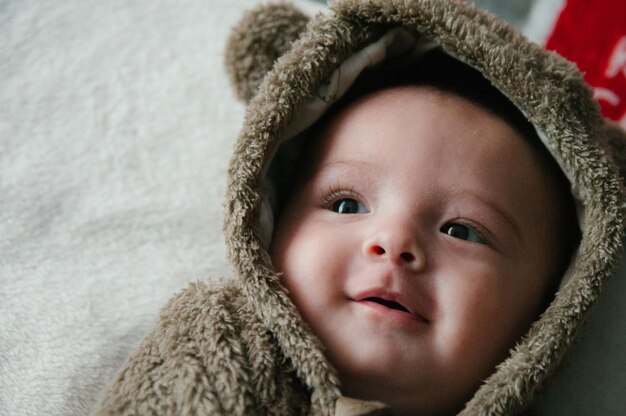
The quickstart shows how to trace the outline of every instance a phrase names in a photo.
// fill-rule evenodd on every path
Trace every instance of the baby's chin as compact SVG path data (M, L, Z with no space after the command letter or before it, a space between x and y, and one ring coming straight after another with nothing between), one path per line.
M413 383L407 380L403 380L389 375L381 376L370 374L346 374L339 369L342 386L342 392L345 396L368 400L380 401L388 405L392 408L394 416L416 415L423 416L438 416L455 415L462 410L466 401L470 399L473 392L462 399L449 397L436 397L429 393L426 388L421 388L416 384L417 380L413 379Z

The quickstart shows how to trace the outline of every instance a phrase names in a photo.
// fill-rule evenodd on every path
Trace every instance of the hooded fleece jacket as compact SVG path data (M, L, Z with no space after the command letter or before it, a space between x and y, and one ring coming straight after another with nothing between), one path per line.
M524 113L568 178L578 206L581 240L562 285L550 305L467 403L461 415L523 413L566 354L622 253L624 196L619 172L626 168L626 135L602 119L589 89L574 65L526 40L516 30L491 15L459 2L436 0L340 0L332 3L330 12L310 18L287 3L263 5L247 13L232 33L226 49L226 63L238 96L248 104L245 121L230 164L224 230L236 277L216 283L195 282L173 297L162 311L158 324L122 368L94 410L95 415L161 415L312 414L329 415L392 414L385 404L343 397L337 374L325 357L322 345L306 326L273 267L267 249L271 238L277 173L288 174L274 166L289 165L289 140L300 136L346 90L361 70L394 54L415 53L435 45L453 57L477 69Z

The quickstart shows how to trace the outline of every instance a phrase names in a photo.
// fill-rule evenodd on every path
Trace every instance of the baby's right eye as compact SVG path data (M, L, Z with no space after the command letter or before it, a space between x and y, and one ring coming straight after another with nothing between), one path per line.
M343 198L334 202L331 207L332 211L342 214L362 214L368 212L366 207L361 203L354 199L350 198Z
M475 243L482 244L486 244L486 240L475 230L471 227L467 225L459 223L452 222L444 225L440 230L443 233L455 238Z

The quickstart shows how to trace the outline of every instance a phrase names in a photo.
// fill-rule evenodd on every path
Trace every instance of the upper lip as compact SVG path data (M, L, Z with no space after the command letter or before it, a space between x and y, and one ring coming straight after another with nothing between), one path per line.
M395 309L409 313L414 317L425 322L429 322L429 321L412 301L408 299L400 293L383 288L373 288L361 292L352 299L357 302L364 301L371 301L379 303L392 309Z

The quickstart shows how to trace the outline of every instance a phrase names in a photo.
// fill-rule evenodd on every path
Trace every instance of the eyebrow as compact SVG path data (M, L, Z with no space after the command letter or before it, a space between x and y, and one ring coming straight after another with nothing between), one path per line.
M340 167L344 166L347 167L352 167L360 169L365 169L369 170L376 169L380 171L383 168L373 163L368 161L353 159L341 159L325 163L319 167L324 169Z
M350 168L365 169L369 170L373 168L373 165L371 163L359 160L341 159L337 160L318 164L312 164L306 168L308 171L304 177L303 184L309 184L314 181L316 177L320 177L314 172L325 172L328 170L338 169L342 167Z
M372 163L366 161L353 159L355 160L345 159L339 159L341 160L337 160L326 163L321 166L326 167L333 167L337 165L341 166L344 165L348 166L365 167L370 168L374 166Z
M503 209L493 202L488 199L482 197L472 192L466 191L460 191L455 194L458 195L468 196L479 201L483 204L487 206L498 214L512 229L518 238L521 242L525 242L519 226L512 216L508 214L506 210Z
M355 159L341 159L330 161L319 166L319 171L332 172L333 170L350 169L354 169L355 174L365 180L371 175L374 174L378 176L387 174L387 168L384 167L374 162L365 160Z

